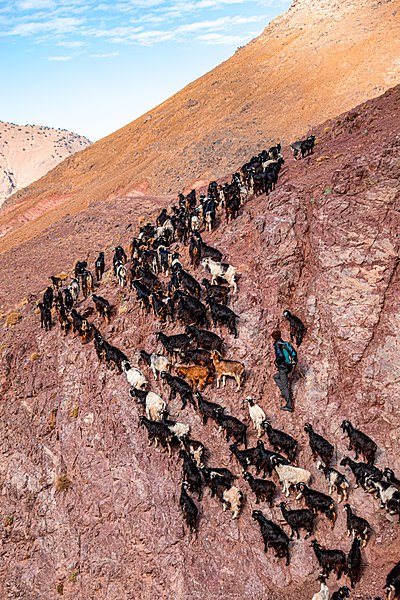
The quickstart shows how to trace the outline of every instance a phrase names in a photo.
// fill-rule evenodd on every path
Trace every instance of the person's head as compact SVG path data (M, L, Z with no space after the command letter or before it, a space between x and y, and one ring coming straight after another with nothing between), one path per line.
M271 337L276 341L280 340L281 338L281 331L279 330L275 330L271 333Z

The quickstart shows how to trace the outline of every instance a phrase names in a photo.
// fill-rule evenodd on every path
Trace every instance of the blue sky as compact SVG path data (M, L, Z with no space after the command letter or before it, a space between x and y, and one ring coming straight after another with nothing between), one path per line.
M0 120L23 124L38 124L68 129L96 140L127 124L233 54L237 47L246 43L261 32L267 23L290 7L290 0L114 0L0 0L0 54L3 84L0 96Z

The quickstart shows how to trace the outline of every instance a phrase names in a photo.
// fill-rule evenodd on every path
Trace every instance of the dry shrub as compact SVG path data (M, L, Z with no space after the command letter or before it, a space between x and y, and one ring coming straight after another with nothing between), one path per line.
M40 358L40 354L37 352L33 352L30 356L30 360L33 362L39 359Z
M66 491L72 486L72 481L71 481L66 473L59 475L56 481L55 487L57 492L61 492Z
M10 313L9 313L6 319L6 324L10 326L14 326L15 325L22 319L22 315L20 313L16 312L12 312Z
M72 407L69 413L70 417L73 418L77 418L79 413L79 405L76 405Z

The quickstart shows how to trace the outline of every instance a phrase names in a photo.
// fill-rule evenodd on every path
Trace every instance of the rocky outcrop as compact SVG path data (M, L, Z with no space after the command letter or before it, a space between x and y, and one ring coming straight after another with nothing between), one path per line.
M27 186L47 173L66 158L90 145L90 141L86 138L65 130L51 128L43 126L28 125L22 126L0 121L0 208L10 195Z
M176 455L171 459L147 446L145 433L138 425L138 408L128 394L126 379L98 364L92 343L82 346L79 338L63 337L58 326L46 333L40 329L35 304L50 275L71 270L75 259L88 257L91 265L100 249L107 247L107 268L116 242L127 243L140 224L158 213L166 199L127 196L93 204L87 212L65 218L39 238L0 256L0 270L7 273L1 299L3 314L18 310L22 318L13 325L2 322L1 372L2 398L0 478L2 498L0 596L52 600L57 598L146 599L309 599L317 588L318 566L308 540L293 541L289 568L264 550L258 527L250 517L255 501L223 439L211 422L203 427L198 415L189 407L182 411L178 402L170 402L171 415L191 425L193 438L202 440L209 450L209 464L228 467L238 475L237 485L247 494L243 515L235 522L207 492L200 504L201 515L198 540L191 539L183 524L179 508L180 463ZM244 361L247 375L242 394L235 394L229 381L225 390L207 389L204 397L221 403L244 421L243 396L255 395L274 425L287 430L300 441L299 465L311 469L316 489L327 491L326 482L314 466L303 425L308 420L335 445L337 462L349 453L339 425L347 417L370 435L378 444L377 464L400 470L398 451L399 411L399 238L400 159L397 127L400 87L318 128L316 155L295 163L285 147L286 163L276 191L269 196L249 200L238 219L208 235L206 240L221 249L240 274L238 294L230 306L240 315L238 340L225 334L227 356ZM353 597L364 599L381 595L386 574L399 559L400 525L380 509L372 496L352 487L349 500L356 513L368 519L375 533L362 554L366 569ZM115 314L108 327L90 316L106 337L135 360L138 349L154 350L160 324L142 315L133 296L118 288L110 272L98 290L115 306ZM282 323L281 313L287 307L304 319L309 331L299 351L299 368L293 384L295 415L280 412L278 393L272 381L274 366L269 332ZM322 516L317 519L315 538L326 547L350 549L340 505L334 530ZM280 522L279 496L272 509L260 505L265 514ZM167 333L180 331L176 325L162 326ZM303 506L291 496L290 507ZM91 302L80 303L80 310L88 310ZM151 381L152 389L162 393L160 385ZM249 433L250 446L256 443L254 432ZM329 581L330 590L337 589L333 576ZM186 249L181 259L188 264Z
M103 200L112 195L138 191L146 193L177 193L204 180L222 176L246 160L250 152L280 140L287 144L325 120L337 115L399 83L399 19L398 0L385 1L369 0L342 2L335 0L302 0L268 26L260 36L236 52L232 57L135 121L93 145L90 149L66 161L44 179L10 199L10 210L0 217L0 251L14 246L41 233L44 229L68 213L73 214L87 207L91 201Z

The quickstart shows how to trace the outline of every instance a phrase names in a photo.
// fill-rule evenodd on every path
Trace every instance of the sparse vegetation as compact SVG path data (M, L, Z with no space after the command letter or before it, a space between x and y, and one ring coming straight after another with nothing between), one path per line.
M35 362L33 361L37 361L40 357L40 354L37 352L33 352L30 356L30 361Z
M17 324L22 318L22 316L20 313L16 312L12 312L10 313L9 313L6 319L6 324L9 326L13 326Z
M79 574L79 569L75 569L69 576L69 580L71 583L75 583Z
M69 414L71 418L77 418L79 414L79 405L74 405L71 409Z
M14 516L12 515L8 515L4 520L4 526L7 527L12 527L14 523Z
M333 192L332 188L330 186L326 186L323 192L324 195L331 195Z
M55 487L57 492L61 492L66 491L72 486L72 481L71 481L66 473L62 473L64 474L59 475L56 481Z

